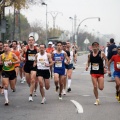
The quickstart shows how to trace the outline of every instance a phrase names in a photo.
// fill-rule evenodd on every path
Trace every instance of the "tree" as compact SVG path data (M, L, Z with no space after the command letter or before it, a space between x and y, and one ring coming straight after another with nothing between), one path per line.
M21 40L23 41L28 39L28 36L30 32L30 24L29 24L27 19L24 15L20 14L20 25L18 19L17 19L15 23L16 23L15 26L15 40L19 40L19 32L21 35ZM7 14L6 18L9 22L8 21L9 26L8 24L9 28L7 33L5 33L5 38L11 40L12 40L13 36L12 38L13 34L14 30L13 32L14 23L13 25L14 15L12 14L8 15ZM20 26L20 31L19 28L19 24Z

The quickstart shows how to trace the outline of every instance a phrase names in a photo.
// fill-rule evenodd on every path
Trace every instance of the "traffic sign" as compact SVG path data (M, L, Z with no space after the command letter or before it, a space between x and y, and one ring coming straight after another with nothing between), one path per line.
M89 44L90 43L88 39L87 38L84 40L84 44Z

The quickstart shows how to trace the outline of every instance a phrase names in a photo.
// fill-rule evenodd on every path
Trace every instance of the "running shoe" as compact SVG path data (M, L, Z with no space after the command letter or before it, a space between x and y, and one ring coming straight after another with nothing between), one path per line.
M33 102L33 100L32 96L29 96L29 102Z
M70 92L71 90L71 88L69 88L68 87L67 92Z
M12 92L16 92L16 89L13 89Z
M59 94L59 100L62 100L62 96L63 95Z
M100 103L99 99L96 99L96 103L95 101L94 105L99 105Z
M35 90L34 92L34 96L37 97L37 94Z
M10 104L7 102L6 101L4 105L7 106Z
M9 105L9 101L8 100L4 102L6 103L3 105L8 106Z
M41 104L45 104L46 102L46 101L45 97L44 97L41 102Z

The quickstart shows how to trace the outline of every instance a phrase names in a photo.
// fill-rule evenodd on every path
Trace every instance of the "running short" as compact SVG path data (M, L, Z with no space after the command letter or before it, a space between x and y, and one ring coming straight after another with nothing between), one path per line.
M65 75L65 69L54 69L54 73L56 73L60 75Z
M91 74L92 77L96 78L100 78L100 77L104 78L104 74Z
M115 70L113 74L115 76L113 77L117 77L120 78L120 72L116 71Z
M43 70L37 69L37 75L35 76L39 77L43 77L45 79L49 79L50 77L50 71L48 70Z
M73 69L73 64L68 64L70 65L65 65L65 68L68 69Z
M2 71L2 69L3 65L0 65L0 71Z
M24 62L20 62L20 68L23 68L25 64Z
M32 71L37 71L37 66L35 67L32 66L34 65L26 64L24 66L24 70L26 73L30 73Z
M9 71L4 71L3 69L2 73L2 77L5 78L9 78L9 80L14 80L16 78L16 74L15 70Z

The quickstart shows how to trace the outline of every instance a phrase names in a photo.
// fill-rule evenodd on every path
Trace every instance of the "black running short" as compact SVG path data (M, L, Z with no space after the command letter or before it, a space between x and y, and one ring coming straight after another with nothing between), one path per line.
M24 70L26 73L30 73L32 71L36 71L37 70L37 66L35 67L33 67L33 64L25 64L24 66Z
M50 77L50 71L48 70L42 70L38 69L40 70L37 69L37 77L43 77L45 79L49 79Z
M3 69L2 73L2 77L5 78L9 78L9 80L14 80L16 78L16 74L15 70L9 71L4 71Z

